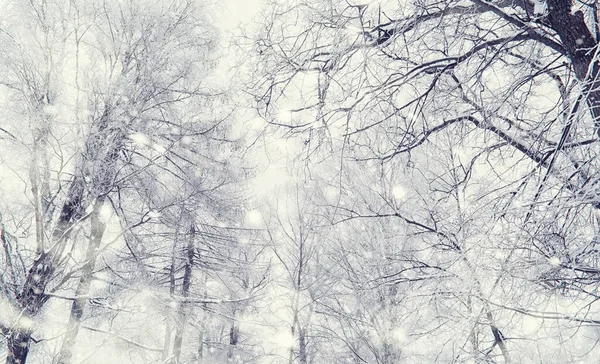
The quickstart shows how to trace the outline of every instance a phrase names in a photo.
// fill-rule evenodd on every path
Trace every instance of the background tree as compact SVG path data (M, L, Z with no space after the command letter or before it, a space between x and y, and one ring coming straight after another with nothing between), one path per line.
M284 346L273 354L282 356L280 360L290 363L298 363L305 364L315 362L320 340L315 329L315 304L318 297L326 288L326 282L321 279L323 273L319 263L319 255L322 248L321 243L327 239L327 232L323 217L315 207L311 196L315 188L308 183L301 184L297 179L287 182L277 193L272 195L267 208L267 228L272 254L274 277L271 282L273 300L270 309L273 313L266 321L275 327L281 337L279 345Z
M223 240L232 240L241 226L222 227L226 220L235 220L246 173L241 162L239 138L229 138L228 116L232 111L223 105L224 90L212 86L209 75L215 67L217 32L205 16L210 7L194 1L127 2L72 2L67 4L43 1L23 6L6 1L8 20L2 27L2 40L7 50L3 64L3 107L15 118L4 125L5 144L16 149L13 155L5 157L3 195L10 195L16 188L25 192L22 198L10 198L3 206L3 271L3 307L8 313L0 321L7 346L7 363L25 363L32 340L39 343L33 361L52 354L61 364L87 359L97 351L109 355L112 339L141 353L147 362L160 359L164 330L154 336L139 322L162 312L156 302L162 288L174 289L170 299L179 309L176 316L183 319L191 307L220 303L218 297L194 296L192 288L207 292L194 281L192 268L214 269L202 248ZM172 350L175 363L191 353L181 354L184 329L179 318ZM163 271L156 271L164 257L176 271L172 288ZM68 312L68 327L49 325L48 319ZM154 233L167 232L157 243L144 238L142 227ZM44 340L57 334L58 346ZM19 229L22 236L9 233ZM166 247L167 255L157 254ZM25 163L22 155L32 156ZM131 332L132 323L140 325Z

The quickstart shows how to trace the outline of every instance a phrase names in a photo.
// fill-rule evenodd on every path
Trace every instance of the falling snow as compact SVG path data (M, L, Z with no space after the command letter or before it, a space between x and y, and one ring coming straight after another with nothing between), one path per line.
M140 0L91 2L47 0L3 3L0 103L4 114L0 135L0 360L11 363L212 363L216 364L401 363L600 363L600 303L598 293L600 222L598 123L598 42L593 7L561 0L490 1L344 0L263 1Z
M150 138L146 135L138 132L139 133L132 133L129 137L133 142L135 145L140 146L147 146L151 144Z

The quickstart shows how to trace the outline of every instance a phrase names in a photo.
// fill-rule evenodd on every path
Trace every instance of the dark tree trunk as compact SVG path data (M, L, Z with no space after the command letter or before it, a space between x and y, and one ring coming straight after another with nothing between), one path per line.
M66 246L72 227L84 214L85 208L84 203L87 187L83 179L76 176L71 184L50 241L50 248L37 255L28 272L22 290L17 296L17 301L20 310L30 317L37 315L49 297L45 291L54 274L57 265ZM96 177L90 187L93 192L92 197L103 198L110 191L115 171L115 165L125 136L120 129L110 130L109 126L110 108L107 108L98 121L97 127L91 133L86 143L85 153L82 157L82 168L81 175L88 174ZM7 341L7 363L26 363L31 337L31 332L16 328L5 328L6 335L15 339ZM100 170L90 170L90 165L100 164Z
M586 102L594 119L597 134L600 138L600 80L598 80L600 69L598 61L593 62L596 54L598 42L586 24L583 13L579 11L572 13L572 9L573 5L571 0L548 0L547 3L549 11L548 17L548 21L550 25L559 36L570 60L577 79L583 84L583 91L586 95Z
M191 285L192 274L192 270L194 262L194 241L195 231L194 222L192 219L191 223L192 225L189 232L188 243L186 249L186 259L181 293L182 293L183 299L188 298ZM187 303L183 300L179 306L177 325L173 346L173 364L179 364L181 353L187 310Z
M7 364L24 364L26 360L29 350L29 346L31 335L29 332L24 332L12 331L7 339L8 355L6 361Z
M307 347L306 330L302 328L301 327L298 331L299 347L299 362L302 364L308 364Z
M23 288L17 297L17 302L21 310L30 317L37 315L48 298L45 292L46 287L53 275L57 257L60 257L62 243L67 239L73 222L79 217L82 211L83 187L77 178L72 183L69 192L69 197L63 206L60 217L52 237L53 246L49 251L45 251L37 256L28 272ZM8 335L7 346L8 352L6 364L26 364L31 338L31 331L15 328L9 328L6 330Z
M227 356L230 359L234 357L234 349L237 345L239 341L239 327L237 321L235 317L236 312L234 310L233 315L233 320L231 324L229 335L229 344Z

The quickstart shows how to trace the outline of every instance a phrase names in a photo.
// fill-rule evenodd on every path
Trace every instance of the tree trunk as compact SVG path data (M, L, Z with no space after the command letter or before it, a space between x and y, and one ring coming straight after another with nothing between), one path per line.
M30 317L37 315L49 297L45 292L46 288L53 276L64 250L72 228L84 214L85 210L84 201L86 190L86 185L82 177L76 176L70 185L66 200L63 205L50 241L50 248L39 253L34 260L27 274L22 290L17 296L17 300L20 310ZM110 111L108 107L98 121L97 128L91 131L82 160L82 174L91 174L95 179L91 187L94 197L104 196L110 191L116 169L115 165L125 137L121 129L109 130ZM26 363L31 336L31 332L17 328L8 328L6 331L9 338L14 336L14 340L7 340L7 363ZM99 169L90 168L90 163L102 165Z
M17 296L17 302L21 310L30 317L37 315L48 298L45 292L46 287L51 279L64 244L67 239L73 224L82 215L83 187L80 180L76 178L72 183L69 191L67 200L63 206L57 225L53 232L52 239L53 245L50 250L41 252L34 260L27 274L23 288ZM17 363L22 364L26 363L31 337L31 331L17 328L7 328L8 337L7 344L8 353L6 363L10 364Z
M298 332L299 346L299 362L302 364L307 364L307 349L306 330L303 328L299 328Z
M600 137L600 81L598 77L600 69L596 55L598 42L594 38L585 21L582 11L572 12L573 5L571 0L548 0L547 3L549 11L548 18L550 25L556 32L559 36L570 60L577 78L582 84L583 92L586 96L586 101L594 120L597 135Z
M206 313L208 310L208 305L205 301L202 305L204 311L202 314L203 318L199 327L198 343L197 356L197 363L200 364L204 362L204 341L208 338L210 334L208 330L210 326L210 316L206 315ZM208 279L206 275L204 275L202 285L204 288L204 292L203 294L206 299L208 297L207 286Z
M198 364L202 363L203 359L203 355L204 331L202 328L199 332L199 336L198 337L199 343L197 351L197 362Z
M173 243L171 259L171 263L169 271L169 287L170 295L174 300L176 289L176 279L175 275L176 267L176 260L178 241L178 229L175 235L175 239ZM168 358L170 357L170 350L172 346L171 340L173 328L172 321L171 317L167 317L165 331L165 342L164 342L162 358L163 362L167 362ZM169 313L175 315L174 310L169 310Z
M194 223L192 220L186 250L186 259L181 293L184 300L188 297L191 284L192 272L194 253L194 240L195 230ZM179 305L177 324L173 346L173 364L179 364L180 360L183 337L187 312L186 313L187 303L183 300Z
M239 338L239 327L237 321L235 317L236 316L236 312L234 309L233 316L233 321L232 319L229 335L229 345L228 350L227 357L231 359L234 355L234 347L238 344Z
M6 361L7 364L21 364L25 363L29 350L29 344L31 336L31 332L22 332L12 331L7 339L8 355Z
M75 298L72 304L68 326L60 353L58 363L61 364L68 364L72 362L73 349L75 345L86 302L88 298L92 280L92 277L96 263L98 250L99 249L106 226L100 219L100 212L105 200L105 196L101 196L96 201L91 217L91 237L86 254L86 258L76 290Z

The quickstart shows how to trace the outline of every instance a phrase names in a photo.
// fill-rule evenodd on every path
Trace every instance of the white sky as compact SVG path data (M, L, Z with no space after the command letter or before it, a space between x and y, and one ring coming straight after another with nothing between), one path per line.
M262 1L260 0L224 0L223 2L224 6L219 23L219 27L230 30L242 23L249 21L257 12L260 8Z

